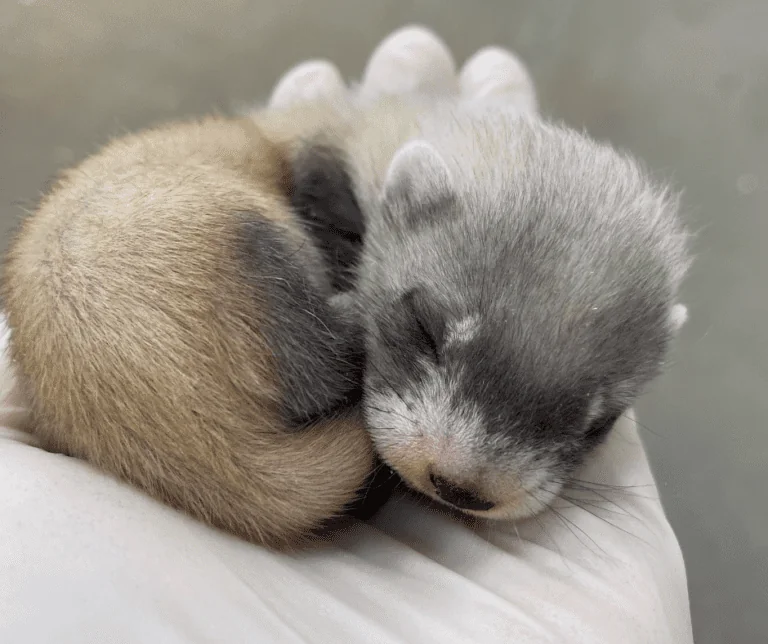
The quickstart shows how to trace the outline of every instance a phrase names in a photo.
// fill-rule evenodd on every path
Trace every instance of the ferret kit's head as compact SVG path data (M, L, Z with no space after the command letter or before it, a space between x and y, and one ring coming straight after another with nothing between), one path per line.
M365 413L373 439L383 459L417 490L471 514L492 518L522 518L541 511L663 366L669 344L687 313L677 301L678 288L688 265L687 234L678 218L677 199L653 183L633 160L566 128L521 120L487 132L453 132L452 148L415 139L397 151L389 166L365 245L356 298L367 336Z

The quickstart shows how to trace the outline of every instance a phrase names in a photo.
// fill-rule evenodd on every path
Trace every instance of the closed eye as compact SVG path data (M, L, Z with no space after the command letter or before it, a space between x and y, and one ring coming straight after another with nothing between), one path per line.
M444 328L444 322L435 312L426 307L416 290L412 290L405 295L403 301L407 308L413 337L422 351L438 364L440 360L440 346L442 337L438 335Z
M423 343L434 360L438 363L440 357L439 348L435 339L419 318L416 316L416 323Z

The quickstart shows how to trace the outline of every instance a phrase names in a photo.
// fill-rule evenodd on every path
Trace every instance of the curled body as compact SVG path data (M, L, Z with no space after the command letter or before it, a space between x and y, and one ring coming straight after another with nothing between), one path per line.
M33 410L32 430L48 449L79 457L203 521L254 542L277 548L294 547L355 501L373 466L373 451L354 398L360 384L360 352L347 320L328 306L335 276L292 206L291 141L332 113L319 109L290 123L265 118L212 118L163 126L116 140L63 175L19 229L5 260L2 288L11 333L10 352Z

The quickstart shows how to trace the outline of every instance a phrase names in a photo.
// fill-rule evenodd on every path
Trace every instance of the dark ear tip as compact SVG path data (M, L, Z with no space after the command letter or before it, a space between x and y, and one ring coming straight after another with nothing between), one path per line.
M365 231L365 221L355 195L354 189L343 151L329 145L316 142L307 142L296 154L292 163L293 185L290 197L293 209L304 225L305 230L323 253L331 273L334 288L343 288L354 282L353 275L361 252Z
M354 188L344 152L333 146L317 142L307 142L296 154L292 163L293 185L291 196L292 203L301 216L314 218L323 223L329 224L346 237L354 241L359 241L364 237L365 223L354 192Z

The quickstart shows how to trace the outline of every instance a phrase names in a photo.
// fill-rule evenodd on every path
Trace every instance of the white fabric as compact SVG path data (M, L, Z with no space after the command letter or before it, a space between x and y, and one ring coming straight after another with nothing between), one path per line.
M624 420L580 478L608 485L633 486L615 495L603 486L586 508L604 515L614 526L574 507L517 526L492 524L474 530L434 509L404 499L390 502L370 525L358 524L325 551L288 556L271 553L199 524L74 459L44 451L22 430L27 415L5 357L0 365L0 567L0 642L11 644L71 644L296 642L341 643L437 642L451 644L511 642L681 644L692 642L685 570L678 543L662 511L643 450L632 422ZM8 340L4 322L0 322L3 348Z

